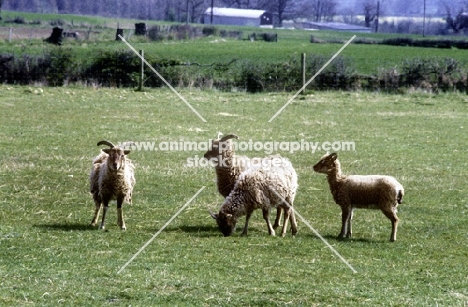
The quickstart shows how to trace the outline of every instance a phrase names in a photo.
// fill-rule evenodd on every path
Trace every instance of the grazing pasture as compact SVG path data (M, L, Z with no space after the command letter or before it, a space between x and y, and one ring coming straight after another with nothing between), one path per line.
M292 95L287 93L252 94L182 89L181 94L206 120L206 124L169 90L164 88L135 92L129 89L65 87L57 88L25 87L1 85L0 90L0 285L2 306L323 306L466 306L468 302L468 272L466 265L468 254L468 154L468 96L456 93L435 95L418 92L396 95L361 92L313 92L300 96L272 121L268 121ZM298 218L298 236L274 237L268 236L260 210L252 214L247 237L240 237L240 228L232 237L224 238L208 213L218 209L223 200L217 190L213 168L203 163L202 157L206 149L170 150L169 143L192 141L200 144L216 137L219 131L238 134L240 142L282 142L284 150L289 143L305 141L338 147L341 141L354 142L354 150L338 151L344 171L350 174L386 174L394 176L405 188L405 198L399 209L398 242L388 243L389 221L377 210L355 211L352 240L336 240L341 225L340 208L333 202L324 176L314 173L312 166L324 154L324 150L275 151L291 160L298 174L299 184L294 207L358 272L353 272ZM134 150L130 155L136 166L136 181L132 205L123 205L128 231L121 231L117 225L115 203L108 210L106 232L90 226L94 205L87 185L92 160L100 151L96 144L101 139L154 143L159 150ZM119 274L119 269L204 185L204 190ZM250 156L266 155L263 151L247 150L238 153Z

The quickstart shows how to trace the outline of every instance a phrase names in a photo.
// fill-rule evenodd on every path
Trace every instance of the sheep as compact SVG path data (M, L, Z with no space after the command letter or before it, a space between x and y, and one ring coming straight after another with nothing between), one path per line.
M103 145L107 145L111 148L102 149L101 153L94 159L92 169L90 173L90 192L95 203L95 210L91 225L95 226L103 204L104 207L100 229L105 229L105 218L108 208L109 200L117 200L117 223L122 230L127 230L123 216L122 207L123 202L132 203L132 194L134 186L136 182L134 175L134 166L131 160L126 157L131 151L127 150L114 145L110 142L104 140L97 143L98 146Z
M255 209L261 208L263 212L263 216L267 224L269 234L274 236L275 232L269 220L269 212L271 208L281 206L285 212L281 236L285 237L288 219L291 223L292 234L294 237L297 233L297 225L292 207L298 185L297 182L297 175L289 160L284 158L279 157L272 160L263 160L265 163L251 167L241 173L230 194L226 197L217 214L211 213L211 216L215 219L220 230L224 236L230 236L234 231L237 220L241 216L246 215L246 220L242 234L243 236L247 235L248 223L251 215Z
M240 156L235 154L231 139L238 139L238 136L234 134L230 134L219 139L219 135L217 140L211 140L211 148L204 154L204 158L215 163L215 170L217 177L217 183L218 191L225 199L232 190L240 174L254 163L258 163L260 158L251 159L245 156ZM277 213L273 228L276 229L279 225L282 211L282 207L280 205L277 209Z
M359 175L342 175L341 166L336 153L325 154L318 163L313 166L313 170L318 173L326 174L330 189L335 202L341 207L342 213L342 227L338 239L351 238L352 234L351 222L354 208L375 209L380 209L386 217L390 219L392 224L392 230L390 240L393 243L396 239L397 228L399 220L396 214L398 204L402 204L402 199L404 195L404 188L394 177L379 175L369 175L365 176Z

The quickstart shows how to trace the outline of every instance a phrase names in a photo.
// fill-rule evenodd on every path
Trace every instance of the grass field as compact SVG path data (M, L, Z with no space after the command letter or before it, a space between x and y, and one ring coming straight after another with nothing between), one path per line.
M0 86L0 286L0 306L308 306L466 306L468 302L468 271L466 267L468 253L467 140L468 96L459 94L423 94L389 95L355 92L321 92L299 97L272 121L267 122L291 96L284 93L250 95L243 93L221 93L213 91L182 90L182 94L205 119L206 124L169 90L162 89L134 92L128 89L82 88L49 88ZM325 152L277 151L291 160L299 175L299 188L294 208L358 271L354 274L300 219L298 237L269 237L260 212L255 212L251 220L248 237L241 237L239 231L229 239L222 236L208 212L217 210L222 201L216 189L214 170L207 167L187 167L187 159L201 158L205 151L134 151L130 155L137 166L133 205L123 206L128 230L124 232L117 228L115 204L109 210L106 232L89 227L94 207L88 191L88 175L92 159L100 151L95 142L100 140L149 142L190 141L203 142L216 136L219 131L239 134L240 141L317 142L353 141L356 150L338 152L345 173L394 175L404 186L407 194L399 208L400 224L397 241L389 243L390 223L380 211L360 210L354 216L354 239L341 241L336 239L340 226L340 209L333 201L324 176L312 172L311 167ZM186 209L140 254L120 273L116 273L202 186L207 186ZM246 151L239 154L262 156L264 152Z

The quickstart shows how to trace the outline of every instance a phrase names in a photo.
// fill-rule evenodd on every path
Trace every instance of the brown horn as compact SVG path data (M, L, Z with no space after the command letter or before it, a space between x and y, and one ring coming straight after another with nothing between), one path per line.
M223 137L223 138L218 141L220 142L224 142L229 139L236 138L234 139L238 139L238 136L234 134L230 134Z
M103 140L99 142L98 141L97 146L104 145L106 145L110 147L111 148L115 147L115 145L108 141L104 140Z

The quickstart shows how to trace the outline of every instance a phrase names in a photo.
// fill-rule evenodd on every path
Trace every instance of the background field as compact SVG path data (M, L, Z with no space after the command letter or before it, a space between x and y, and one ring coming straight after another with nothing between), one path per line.
M203 122L169 90L162 89L134 92L128 89L15 87L0 86L0 292L0 305L75 306L285 306L466 306L468 302L468 273L466 267L468 236L466 221L468 202L466 190L468 162L466 158L468 97L457 93L434 95L420 93L393 95L353 92L321 92L299 97L271 123L267 122L291 96L284 93L265 94L223 93L212 91L182 90L182 94L208 122ZM354 239L342 241L336 240L340 225L340 211L332 199L324 176L312 172L311 167L325 152L278 152L291 159L299 175L299 187L295 207L358 272L353 274L300 220L298 237L269 237L259 211L252 216L248 237L222 237L208 211L217 209L222 201L216 190L213 168L186 167L187 158L201 157L204 151L136 151L130 154L137 166L134 204L123 207L128 229L123 233L116 225L115 205L109 211L106 232L89 227L94 205L88 192L88 175L92 159L99 151L95 144L102 139L114 141L205 141L216 136L219 131L238 134L242 141L355 141L356 151L338 152L345 173L394 175L404 186L407 194L399 209L400 225L397 242L389 243L390 223L379 211L357 211L354 220ZM121 274L116 273L203 185L207 187ZM262 152L241 152L250 156L260 156Z
M82 59L83 65L99 56L103 52L111 50L130 50L124 43L115 41L115 31L118 26L124 29L124 35L135 48L144 50L147 57L159 59L171 59L187 63L198 63L206 65L217 63L227 63L234 59L241 61L248 60L266 64L283 63L293 60L300 61L301 53L324 56L328 59L338 51L344 43L352 37L354 33L330 31L313 31L282 29L261 29L250 27L216 26L220 30L242 32L242 40L223 38L216 36L194 39L153 41L132 35L135 23L142 21L134 20L72 15L37 14L2 11L3 19L0 23L0 46L2 53L11 53L18 57L24 54L33 55L49 54L55 47L42 41L50 35L52 27L58 24L66 31L76 31L81 34L79 40L67 39L61 49L69 48ZM451 58L459 62L461 66L467 69L466 50L457 49L425 48L413 47L351 44L341 55L350 61L351 67L361 74L376 74L381 69L400 68L405 61L424 58L437 59ZM420 35L385 34L377 33L357 33L356 41L381 41L388 38L405 37L416 39L423 39ZM262 41L252 42L248 41L248 35L255 32L272 32L278 34L278 43L267 43ZM451 39L460 40L464 37L428 36L425 39ZM148 28L158 25L170 25L172 24L150 21L145 21ZM311 34L318 41L329 42L324 44L310 44ZM25 23L16 24L7 21L21 18ZM8 42L9 28L12 28L13 40ZM204 25L192 24L201 29Z

